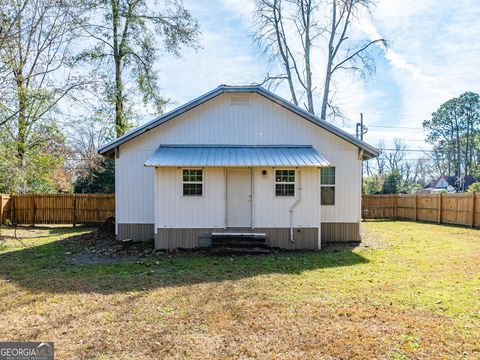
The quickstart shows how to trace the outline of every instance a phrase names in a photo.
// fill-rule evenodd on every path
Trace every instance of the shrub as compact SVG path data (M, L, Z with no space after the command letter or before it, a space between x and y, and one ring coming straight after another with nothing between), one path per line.
M469 192L473 192L475 191L480 192L480 182L474 182L476 183L472 183L468 188L467 191Z

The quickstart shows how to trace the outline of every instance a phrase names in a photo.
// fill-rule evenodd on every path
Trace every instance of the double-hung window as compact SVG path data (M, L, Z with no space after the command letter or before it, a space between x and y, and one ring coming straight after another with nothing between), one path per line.
M183 169L183 196L203 196L203 170L199 169Z
M321 169L321 205L335 205L335 167L326 167Z
M275 196L295 196L295 170L275 170Z

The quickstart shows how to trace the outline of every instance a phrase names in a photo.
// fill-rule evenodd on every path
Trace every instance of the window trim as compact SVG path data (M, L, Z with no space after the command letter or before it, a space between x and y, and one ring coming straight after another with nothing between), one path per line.
M286 198L297 197L297 189L296 191L297 185L297 171L296 169L286 168L275 168L273 173L274 181L273 190L275 199L276 198ZM277 171L294 171L294 181L292 182L277 182L276 179L277 175L276 174ZM276 186L278 184L293 184L294 188L294 192L293 195L277 195Z
M336 202L336 167L334 166L330 166L328 167L322 167L320 170L320 205L323 206L335 206ZM325 168L333 168L334 170L334 179L333 184L323 184L322 181L322 173ZM323 188L333 188L333 204L322 204L323 200L322 191Z
M181 171L182 192L182 197L194 198L198 198L206 196L205 195L205 185L204 187L205 181L205 173L203 168L182 168ZM197 170L201 171L202 179L202 181L185 181L184 178L184 171L188 171L186 170ZM201 195L191 194L186 194L185 195L183 185L186 184L201 184L201 187L202 191Z

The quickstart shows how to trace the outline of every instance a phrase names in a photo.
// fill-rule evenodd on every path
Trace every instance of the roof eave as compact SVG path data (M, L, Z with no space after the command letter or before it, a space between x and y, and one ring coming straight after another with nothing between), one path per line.
M98 153L105 156L116 147L131 139L144 133L169 120L190 110L203 103L216 97L224 92L223 85L173 110L161 116L156 118L118 138L103 146L98 149Z
M290 103L284 99L260 86L234 86L220 85L220 86L205 94L143 125L120 137L98 149L98 154L106 156L111 156L116 147L176 117L224 93L257 93L313 123L349 142L364 150L364 159L367 160L379 156L380 153L378 149L360 140L329 123L315 116L295 105Z
M260 88L259 94L281 105L289 110L302 117L317 125L334 134L353 144L360 148L365 150L365 157L369 159L379 156L380 152L378 149L358 139L344 131L325 121L315 116L295 105L288 102L277 95L263 88Z

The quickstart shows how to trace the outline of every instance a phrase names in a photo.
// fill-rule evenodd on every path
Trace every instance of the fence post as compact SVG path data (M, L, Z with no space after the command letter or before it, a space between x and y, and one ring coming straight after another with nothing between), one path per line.
M438 195L438 206L437 215L438 219L437 220L438 224L441 224L442 210L442 195L441 191Z
M73 194L73 227L77 226L76 225L77 216L76 215L76 194Z
M11 198L12 202L11 205L11 215L12 219L11 220L13 225L16 226L17 224L17 219L16 202L16 196L14 193Z
M395 197L395 205L394 209L395 219L397 222L398 218L398 204L399 194L396 194Z
M476 206L476 193L474 190L472 193L472 210L471 227L473 228L475 224L475 220Z
M32 206L32 226L35 226L36 214L36 206L35 195L31 195L31 199L33 203Z
M414 220L416 223L417 219L417 194L414 194Z
M3 194L0 194L0 225L3 224L3 211L4 213L3 208Z

